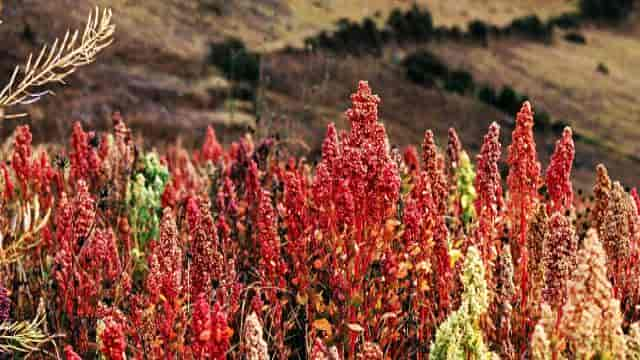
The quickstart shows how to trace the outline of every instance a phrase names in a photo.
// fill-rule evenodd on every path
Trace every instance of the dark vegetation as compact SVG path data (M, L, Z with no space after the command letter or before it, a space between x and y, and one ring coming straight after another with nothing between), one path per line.
M578 44L586 44L586 39L582 34L575 32L568 32L570 33L565 34L564 39L570 42Z
M449 40L457 41L464 40L480 44L486 46L491 37L517 37L544 42L551 42L554 28L570 29L579 27L581 22L580 13L568 13L552 18L545 22L536 15L528 15L514 19L510 24L502 27L487 23L481 20L471 20L467 26L468 30L464 31L457 26L447 27L435 27L431 13L427 8L421 8L415 5L407 11L396 9L391 12L383 28L379 28L372 18L367 17L360 23L346 19L338 20L336 31L330 32L324 31L315 36L306 39L305 43L308 49L323 49L339 53L347 53L357 55L370 54L379 55L383 46L388 42L393 41L399 44L408 43L422 43L434 40L438 41Z
M413 40L414 41L425 41L431 39L434 31L433 20L430 11L427 9L421 10L418 6L413 6L411 9L404 13L398 9L392 11L387 21L387 27L394 37L399 41Z
M609 73L609 70L605 63L599 63L596 69L599 73L606 75L610 74Z
M331 33L323 31L319 35L307 38L305 42L310 49L325 49L336 52L342 52L360 55L364 53L380 54L382 47L390 40L398 43L413 42L425 42L433 40L460 40L464 39L486 46L490 38L510 37L514 36L547 43L552 41L554 27L566 30L579 28L585 20L601 20L615 22L627 19L634 6L634 0L580 0L580 11L561 14L544 21L534 14L517 18L503 28L480 20L469 21L466 32L457 27L435 27L431 13L427 8L421 8L416 5L406 11L395 9L389 15L384 28L379 28L373 20L367 17L360 23L345 19L340 20L335 31Z
M209 11L213 12L216 16L224 16L230 14L231 2L226 0L198 0L198 5L202 11Z
M408 55L402 63L408 79L417 84L427 87L439 86L447 91L463 95L470 95L475 97L479 100L500 110L506 114L517 113L522 103L530 98L526 95L518 92L510 86L506 85L500 89L496 89L487 84L478 86L471 73L463 69L451 69L440 59L434 54L426 50L420 50L412 54ZM541 131L549 130L559 135L567 124L561 121L553 121L548 113L539 109L535 114L536 130Z
M627 19L633 9L636 2L635 0L580 0L580 11L585 18L613 22L618 22Z
M375 22L370 18L365 18L362 23L354 22L348 19L342 19L338 21L336 31L330 34L324 30L312 40L308 39L305 42L308 48L320 48L329 50L337 53L348 52L358 55L362 55L365 53L379 54L384 44L388 39L390 32L383 30L379 30Z
M219 68L225 75L228 79L233 80L246 82L254 85L258 83L260 73L259 69L260 55L254 52L249 51L241 40L234 38L229 38L220 43L213 43L210 45L209 62Z
M564 13L550 18L547 23L551 26L566 30L579 28L582 22L582 18L580 12L567 12L569 13Z
M550 42L553 32L553 24L544 22L536 15L530 15L519 18L517 18L511 22L511 24L503 29L503 32L507 34L507 35L512 34L533 39L539 41Z
M212 43L210 46L208 62L221 70L226 78L230 80L234 83L233 90L233 96L245 100L252 100L255 96L255 91L260 79L260 54L248 50L243 42L236 38L229 38L219 43Z

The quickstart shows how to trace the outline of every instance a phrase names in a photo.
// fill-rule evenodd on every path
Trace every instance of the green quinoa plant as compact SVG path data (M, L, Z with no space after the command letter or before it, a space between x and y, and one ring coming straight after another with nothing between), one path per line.
M156 153L151 152L146 154L142 160L142 169L133 174L133 180L129 184L126 199L126 203L130 205L129 220L137 249L138 251L142 251L150 240L156 238L159 233L159 227L161 212L161 197L165 187L169 178L169 173L167 168L161 164Z
M480 317L488 311L489 303L488 289L485 279L485 271L479 252L475 247L471 246L467 251L463 269L462 280L464 287L460 308L454 312L441 324L436 333L435 341L431 346L429 358L435 360L464 359L491 359L495 356L488 349L484 342L482 332L480 328Z
M474 203L477 194L474 187L475 173L471 162L468 155L464 150L460 154L459 164L456 171L457 191L459 194L460 199L461 219L465 227L472 222L475 217L475 212Z

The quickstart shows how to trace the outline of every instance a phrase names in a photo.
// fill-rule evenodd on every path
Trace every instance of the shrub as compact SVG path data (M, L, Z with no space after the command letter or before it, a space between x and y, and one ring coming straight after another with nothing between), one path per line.
M425 50L421 50L408 56L403 62L403 64L406 68L407 76L414 82L425 85L433 85L437 79L446 77L449 72L448 67L436 56L430 52Z
M346 18L339 19L336 24L337 28L331 35L325 31L320 32L317 36L305 38L305 46L312 49L317 48L324 48L336 52L361 54L366 53L379 54L383 45L389 39L389 34L385 31L379 30L375 22L372 18L366 17L361 24L352 21Z
M414 5L405 15L408 26L409 33L407 35L415 40L428 40L432 34L433 30L433 22L431 14L428 9L421 10L417 5Z
M473 90L475 85L472 74L467 71L461 70L457 70L449 73L446 79L445 84L445 89L449 91L457 93L462 95L469 91Z
M227 1L223 0L198 0L199 5L202 10L214 12L213 13L218 16L224 16L229 14L231 9L231 3Z
M399 9L394 9L389 16L387 20L387 27L392 31L393 35L398 41L411 40L415 40L424 41L430 39L434 32L433 21L430 11L426 8L422 10L415 4L411 9L404 13Z
M368 17L363 20L361 31L362 35L360 39L361 40L360 49L367 50L375 53L379 53L384 41L383 37L384 37L383 33L379 31L376 24L373 19Z
M485 85L479 90L478 95L477 94L479 100L487 104L494 106L497 104L497 96L496 92L491 86L487 85Z
M386 23L387 27L391 29L394 34L399 35L408 33L409 25L401 9L395 8L390 14L388 18ZM402 38L400 35L400 39Z
M338 20L337 25L338 29L333 34L334 49L340 52L349 52L347 51L359 52L362 48L362 41L365 37L362 29L359 24L348 19L345 18Z
M507 113L516 113L518 110L523 99L511 86L505 85L496 100L496 106L500 109Z
M570 33L565 34L564 38L568 41L573 43L580 44L586 44L586 39L582 34L574 32L570 32Z
M519 35L528 37L537 40L546 41L550 40L552 33L552 27L544 23L540 19L537 15L530 15L524 17L518 18L512 21L509 27L512 32Z
M463 36L463 32L461 28L457 25L452 26L449 31L449 36L453 39L461 39Z
M485 45L488 43L488 32L489 27L486 23L480 20L474 20L469 23L468 28L470 37L474 40L480 42Z
M252 52L247 49L242 41L236 38L229 38L219 43L211 43L208 56L209 62L219 68L229 80L244 81L254 85L259 82L260 70L260 55L256 53Z
M575 29L580 27L581 22L581 18L580 13L574 12L570 13L564 13L555 17L553 17L548 20L548 24L551 26L556 26L562 29L568 30L569 29Z
M610 74L609 73L609 69L603 62L599 63L596 69L599 73L606 75Z

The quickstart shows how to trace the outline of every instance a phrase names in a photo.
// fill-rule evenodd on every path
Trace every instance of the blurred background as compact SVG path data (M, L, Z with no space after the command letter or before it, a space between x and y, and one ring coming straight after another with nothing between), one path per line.
M475 155L489 124L495 120L502 126L503 146L508 144L516 113L523 100L531 99L536 113L535 135L544 167L564 126L573 126L576 143L575 180L579 187L590 191L595 165L603 161L613 177L632 187L640 177L640 75L640 29L632 0L222 0L3 0L0 15L0 79L8 79L15 65L24 62L29 53L63 35L67 28L82 28L87 15L94 6L111 7L117 27L114 44L98 57L98 61L70 77L66 87L55 87L56 95L24 109L29 118L2 122L0 132L6 138L18 123L31 123L36 142L67 142L73 121L81 121L85 128L100 130L111 126L111 113L120 111L130 126L154 147L179 140L189 146L199 146L207 126L213 124L220 140L229 143L248 131L259 137L272 136L315 159L328 122L336 122L340 128L348 128L343 115L359 79L367 80L382 99L380 113L394 147L421 143L424 130L432 128L441 145L446 143L447 128L456 127L467 150Z

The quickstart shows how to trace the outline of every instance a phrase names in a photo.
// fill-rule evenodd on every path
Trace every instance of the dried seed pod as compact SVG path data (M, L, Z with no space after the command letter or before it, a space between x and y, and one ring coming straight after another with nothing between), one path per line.
M565 302L567 291L567 283L575 266L577 246L577 238L570 220L562 214L556 212L551 217L548 224L548 232L546 232L544 253L545 263L545 285L543 291L543 299L550 305L553 310L559 309Z

